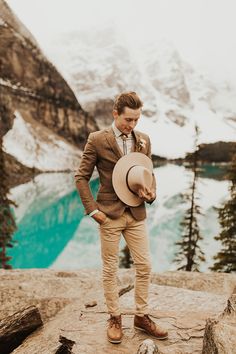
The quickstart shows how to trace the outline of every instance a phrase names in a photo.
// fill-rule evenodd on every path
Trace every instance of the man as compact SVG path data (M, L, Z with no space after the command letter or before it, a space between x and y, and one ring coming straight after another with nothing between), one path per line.
M119 298L116 277L118 268L120 235L123 234L132 256L136 272L135 283L135 298L136 310L134 320L134 327L160 339L166 339L168 335L166 331L155 324L148 315L148 292L151 270L148 237L145 224L146 212L144 202L152 203L156 198L155 189L156 185L154 176L151 188L141 189L137 191L140 202L138 206L131 207L118 198L112 183L112 172L118 160L124 155L135 151L146 155L151 158L150 138L145 134L134 130L141 115L142 103L136 92L126 92L119 95L114 102L113 113L114 121L111 127L90 134L83 154L80 166L75 175L76 185L86 212L90 216L99 224L103 265L103 283L105 299L110 317L107 332L108 340L112 343L120 343L122 338L121 312L119 306ZM96 165L100 181L100 188L95 202L89 187L89 181Z

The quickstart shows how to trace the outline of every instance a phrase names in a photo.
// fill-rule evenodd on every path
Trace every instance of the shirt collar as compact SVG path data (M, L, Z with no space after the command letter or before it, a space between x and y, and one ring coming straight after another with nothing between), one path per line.
M118 136L119 138L122 133L117 127L116 128L115 121L113 121L112 126L112 128L114 132L116 139ZM131 132L128 136L129 138L131 136Z

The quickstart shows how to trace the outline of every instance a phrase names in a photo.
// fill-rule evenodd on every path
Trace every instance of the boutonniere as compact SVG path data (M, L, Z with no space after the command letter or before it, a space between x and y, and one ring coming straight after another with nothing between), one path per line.
M138 152L139 151L140 151L146 147L146 141L144 139L140 138L137 142L136 147Z

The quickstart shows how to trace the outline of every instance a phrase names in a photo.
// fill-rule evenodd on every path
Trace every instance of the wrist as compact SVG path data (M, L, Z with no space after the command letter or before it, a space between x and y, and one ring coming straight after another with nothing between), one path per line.
M88 214L90 217L91 217L100 211L97 209L96 209L94 210Z

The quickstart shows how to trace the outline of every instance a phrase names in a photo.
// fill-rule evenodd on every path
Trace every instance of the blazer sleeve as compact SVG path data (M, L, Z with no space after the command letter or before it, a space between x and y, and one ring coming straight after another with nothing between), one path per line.
M82 202L85 209L85 213L88 214L94 210L98 208L96 202L93 197L89 184L90 179L92 175L97 162L97 153L94 141L94 135L95 134L91 133L88 138L87 142L85 146L80 165L78 169L75 173L75 178L76 186L80 196Z

